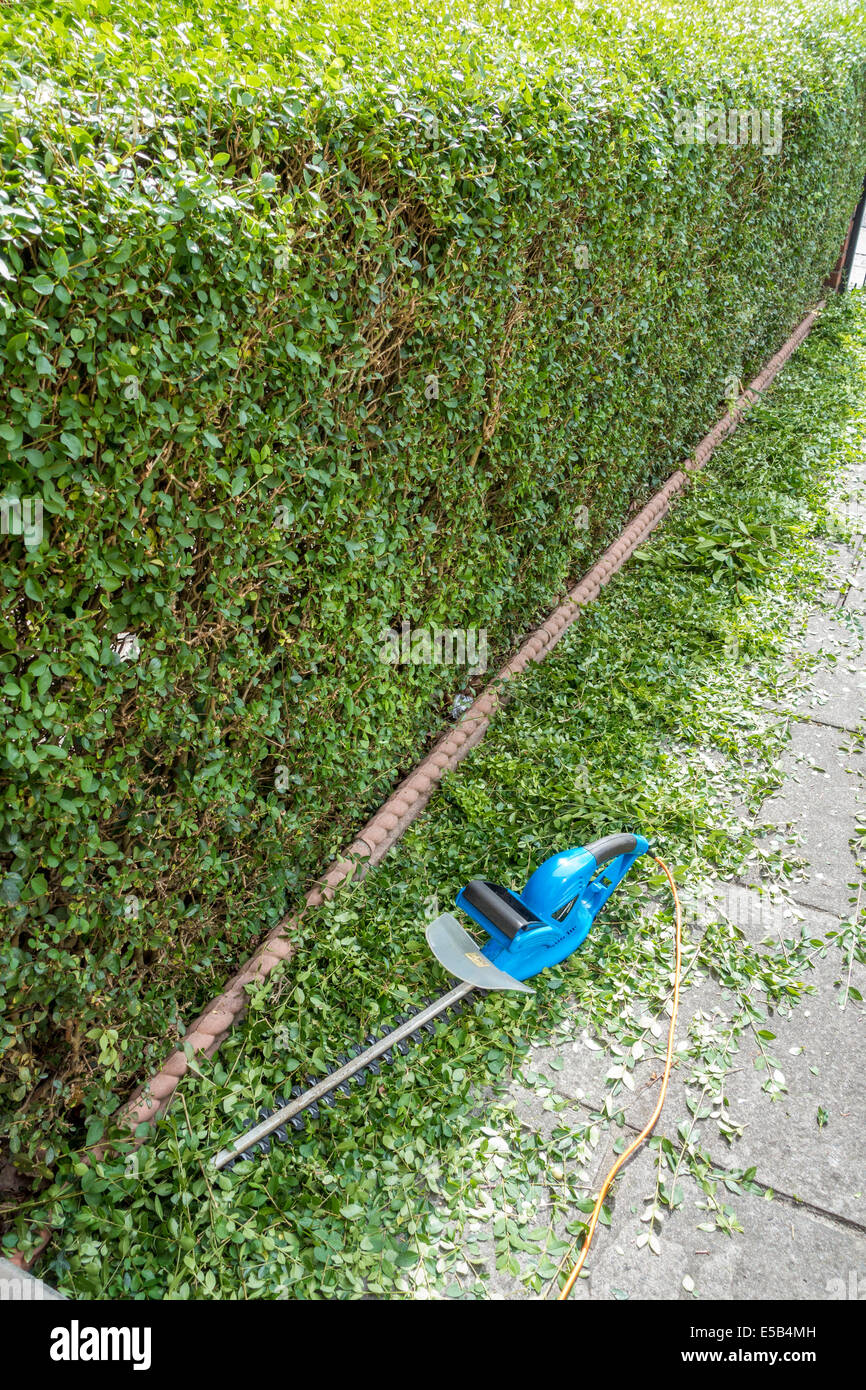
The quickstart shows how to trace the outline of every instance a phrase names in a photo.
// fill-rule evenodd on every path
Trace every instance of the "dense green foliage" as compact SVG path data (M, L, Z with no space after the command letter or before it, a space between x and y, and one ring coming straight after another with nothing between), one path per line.
M852 5L632 7L620 18L599 7L416 5L406 10L144 0L27 2L0 11L0 374L3 495L42 499L45 532L39 545L11 535L0 540L2 768L2 1101L13 1152L47 1171L81 1119L107 1114L124 1088L162 1054L309 875L422 749L468 675L464 669L383 665L380 634L389 625L485 627L500 654L686 453L717 415L727 380L748 378L814 301L838 251L866 166L862 19ZM783 109L783 149L674 143L674 108L717 100L725 108Z
M596 923L583 950L537 978L535 996L492 996L334 1107L264 1159L215 1176L204 1165L276 1093L323 1070L347 1046L444 986L444 977L425 947L422 916L446 909L469 876L519 884L545 856L614 827L638 824L677 872L687 910L677 1075L654 1146L659 1166L643 1195L665 1214L681 1204L685 1175L699 1184L705 1207L694 1245L726 1237L749 1219L740 1200L755 1171L739 1173L737 1105L727 1106L759 1029L755 1066L768 1102L784 1094L790 1059L773 1038L777 1022L810 988L810 964L825 951L850 986L850 959L866 960L863 921L815 938L817 917L777 913L772 930L745 932L706 901L704 884L738 877L772 884L784 900L799 890L796 837L752 814L779 784L792 723L779 710L806 708L806 692L822 685L830 649L810 657L804 620L845 567L827 543L846 534L833 509L839 466L863 458L866 439L866 305L836 301L774 386L667 521L546 660L519 679L508 707L383 864L310 919L300 953L251 998L249 1015L198 1077L187 1075L165 1120L137 1154L119 1152L90 1165L63 1154L52 1185L24 1205L5 1241L30 1251L46 1224L56 1233L39 1272L76 1297L261 1298L445 1293L482 1297L494 1263L541 1290L592 1206L586 1182L618 1127L622 1103L661 1069L672 962L670 897L652 863L640 860ZM752 553L766 556L749 586L704 550L704 566L682 567L683 539L713 536L734 510L754 534ZM583 1106L569 1105L556 1070L568 1042L582 1050L586 1038L599 1062ZM517 1122L509 1098L511 1078L536 1093L538 1124ZM850 662L864 644L852 613ZM774 528L774 545L755 532L755 519ZM468 1221L484 1223L471 1239Z

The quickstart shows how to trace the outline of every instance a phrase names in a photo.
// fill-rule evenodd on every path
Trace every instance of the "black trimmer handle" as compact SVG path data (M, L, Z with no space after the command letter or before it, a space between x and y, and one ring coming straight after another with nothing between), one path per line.
M538 924L539 920L522 902L519 897L506 888L484 880L472 880L457 898L460 905L468 904L502 932L512 941L519 931L533 924Z
M606 836L583 847L595 857L599 867L620 855L634 853L637 847L637 840L635 834L623 832Z

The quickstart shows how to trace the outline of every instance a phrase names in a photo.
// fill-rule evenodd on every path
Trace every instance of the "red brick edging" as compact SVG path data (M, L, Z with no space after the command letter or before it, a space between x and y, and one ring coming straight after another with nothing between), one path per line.
M684 489L690 472L701 469L718 444L736 429L743 414L767 386L810 331L824 304L823 300L805 318L727 414L707 434L688 461L659 490L541 626L529 635L513 658L499 671L454 727L440 737L433 750L396 789L304 899L307 907L315 907L332 898L339 884L369 866L378 864L426 805L445 773L451 771L481 741L500 702L500 685L526 668L530 661L541 661L575 620L583 606L591 602L665 516L674 497ZM303 917L304 907L282 919L219 995L211 1001L185 1034L183 1048L172 1052L160 1070L116 1112L118 1120L131 1128L157 1120L166 1108L180 1080L190 1067L190 1055L212 1056L246 1008L246 986L263 980L280 962L291 958L296 948L285 933Z

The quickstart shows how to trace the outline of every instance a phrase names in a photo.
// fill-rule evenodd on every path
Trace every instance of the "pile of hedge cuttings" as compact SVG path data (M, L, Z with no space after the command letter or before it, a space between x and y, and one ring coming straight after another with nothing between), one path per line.
M866 170L866 21L853 3L630 5L622 15L588 5L289 3L163 0L28 0L0 11L0 359L3 534L0 538L2 739L0 1060L3 1130L17 1166L41 1172L182 1036L185 1024L428 743L459 692L478 680L465 665L392 665L381 658L387 628L486 630L492 663L581 570L704 433L735 384L757 370L815 299L837 256ZM676 141L677 111L699 106L782 113L782 146Z

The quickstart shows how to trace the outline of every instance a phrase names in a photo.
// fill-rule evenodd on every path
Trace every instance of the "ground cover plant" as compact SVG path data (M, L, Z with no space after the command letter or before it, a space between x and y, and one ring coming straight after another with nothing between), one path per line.
M804 614L822 599L845 524L833 510L834 479L842 465L863 455L866 432L866 308L854 297L834 302L768 393L651 540L541 665L516 682L509 706L380 868L309 918L296 957L251 998L248 1018L199 1074L185 1077L165 1119L147 1146L86 1164L73 1154L58 1159L53 1184L20 1207L5 1241L27 1251L47 1224L55 1234L41 1273L77 1297L259 1298L380 1295L483 1297L494 1264L540 1293L553 1278L592 1203L580 1167L614 1124L640 1059L662 1054L672 963L669 907L660 877L647 863L625 881L580 953L537 979L538 993L528 1000L496 995L405 1057L247 1172L208 1173L206 1160L280 1091L325 1067L352 1042L445 985L423 942L423 916L449 907L458 888L475 875L521 884L532 867L554 851L630 825L651 836L676 871L688 904L718 879L757 874L784 900L799 871L796 839L747 818L777 783L790 721L778 711L781 678L794 694L824 658L803 651ZM773 1051L773 1015L801 1007L813 961L828 952L844 974L850 959L864 960L862 909L839 935L813 939L793 912L772 940L752 942L705 899L704 915L688 910L678 1067L691 1083L691 1110L675 1116L681 1140L655 1139L659 1181L647 1197L647 1258L664 1238L660 1216L681 1202L681 1175L692 1175L705 1197L704 1224L737 1238L737 1194L760 1189L761 1173L737 1164L736 1133L723 1098L742 1033L761 1036L761 1073L768 1100L785 1092L784 1060ZM559 1094L544 1049L565 1039L604 1054L604 1105L575 1111ZM730 516L741 516L763 563L748 568L749 584L697 545L689 567L682 565L686 537L726 535ZM515 1121L510 1093L515 1084L534 1089L551 1125L530 1130ZM726 987L730 1003L710 1022L694 1010L694 990L708 973ZM699 1118L733 1146L724 1169L713 1163L693 1128Z
M30 0L0 11L0 348L3 620L0 626L2 1000L0 1091L4 1144L18 1170L50 1177L55 1155L80 1139L183 1034L185 1025L437 732L470 673L464 666L389 665L381 659L383 632L403 625L488 632L491 664L559 594L705 431L731 391L761 365L812 303L836 258L865 172L863 18L855 4L608 6L491 5L195 4L169 0ZM768 117L767 135L729 144L679 139L677 111L708 104Z

